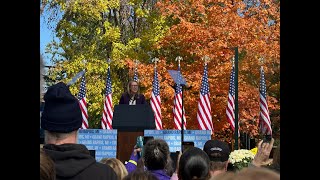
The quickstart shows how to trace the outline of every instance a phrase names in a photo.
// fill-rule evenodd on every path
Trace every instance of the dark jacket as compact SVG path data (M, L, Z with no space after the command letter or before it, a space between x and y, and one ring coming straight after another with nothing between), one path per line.
M120 99L119 104L129 104L130 98L129 92L128 94L127 92L122 94ZM136 104L145 104L147 103L145 99L145 96L143 94L139 94L135 96L134 99L136 100Z
M105 179L112 180L117 180L117 176L113 169L109 166L98 162L90 155L88 150L85 145L79 144L66 144L58 145L48 144L43 147L45 152L51 157L55 164L57 176L56 175L57 180L88 180L86 179L95 180L101 180Z

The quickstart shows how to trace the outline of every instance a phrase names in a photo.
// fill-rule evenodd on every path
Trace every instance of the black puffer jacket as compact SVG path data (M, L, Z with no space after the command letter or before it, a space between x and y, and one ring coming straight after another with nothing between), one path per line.
M74 180L101 180L105 179L112 180L117 180L117 176L113 169L109 166L98 162L89 154L89 150L82 144L66 144L58 145L48 144L43 147L45 151L52 159L55 163L57 176L57 180L67 180L65 179Z

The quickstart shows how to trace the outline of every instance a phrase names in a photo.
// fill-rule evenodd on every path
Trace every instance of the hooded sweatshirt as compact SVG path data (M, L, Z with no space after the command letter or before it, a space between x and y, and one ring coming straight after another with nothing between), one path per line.
M104 179L113 180L117 180L117 176L113 169L109 166L98 162L91 156L88 150L85 145L79 144L64 144L60 145L48 144L43 147L45 152L51 157L55 164L56 170L56 176L57 180L63 179L81 180L87 179L94 180L100 180Z

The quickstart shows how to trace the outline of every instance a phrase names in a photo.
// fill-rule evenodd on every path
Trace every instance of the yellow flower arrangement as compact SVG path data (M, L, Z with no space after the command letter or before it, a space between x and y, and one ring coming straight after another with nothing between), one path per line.
M243 149L238 149L240 150L235 150L230 153L229 158L229 162L232 163L235 168L239 170L245 167L248 167L248 165L253 159L255 155L251 150Z

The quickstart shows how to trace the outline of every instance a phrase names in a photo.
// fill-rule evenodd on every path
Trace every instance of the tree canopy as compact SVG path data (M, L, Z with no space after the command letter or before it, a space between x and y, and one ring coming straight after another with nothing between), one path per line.
M173 60L178 56L184 57L181 63L181 71L191 88L184 92L184 104L187 122L187 129L198 129L198 124L196 116L204 62L200 59L204 56L209 56L211 60L208 64L208 75L211 100L212 118L214 129L214 137L230 141L233 137L232 132L226 118L226 109L231 69L232 65L231 60L234 55L234 47L239 47L239 93L239 114L240 130L258 137L260 65L264 68L267 87L268 103L272 125L274 133L279 135L280 111L280 1L258 0L188 0L180 1L158 0L113 0L109 1L97 0L53 0L41 2L42 14L49 21L58 21L54 31L59 41L52 41L47 47L46 52L53 54L52 61L54 66L49 73L50 78L59 81L67 82L82 69L86 70L89 128L100 128L103 105L107 67L111 68L113 99L113 104L118 104L120 95L125 89L127 82L133 77L134 61L139 59L138 72L142 92L149 101L151 96L154 65L149 60L154 57L158 57L160 61L157 66L160 87L162 118L164 129L174 129L172 112L174 91L173 82L167 70L177 69L177 63ZM70 87L72 93L77 94L80 81ZM106 63L108 58L112 60L111 64ZM60 13L62 18L56 18ZM258 59L264 59L262 64Z

